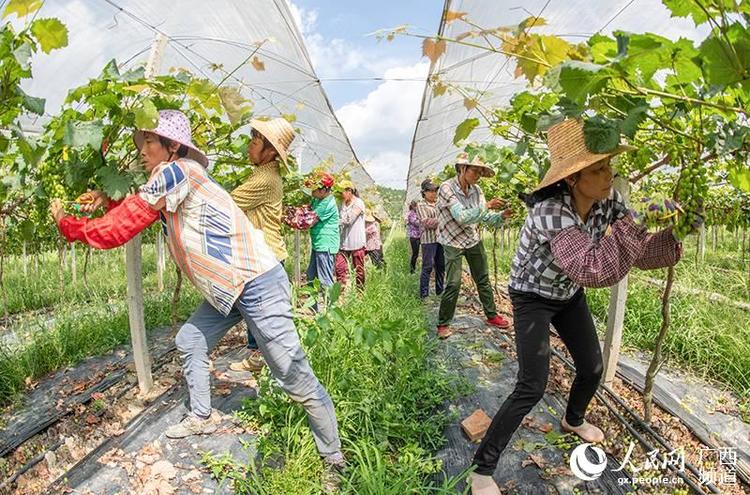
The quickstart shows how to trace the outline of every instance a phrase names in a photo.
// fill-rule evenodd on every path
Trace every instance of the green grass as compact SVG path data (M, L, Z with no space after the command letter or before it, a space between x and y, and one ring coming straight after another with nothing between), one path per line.
M124 300L108 306L95 305L82 308L71 305L57 307L54 313L55 318L49 326L38 320L37 327L19 346L0 345L0 405L6 405L15 399L25 388L26 378L35 380L49 373L74 364L87 357L104 354L119 345L129 342L130 337L127 306ZM146 327L151 328L171 324L171 292L147 294L144 299ZM200 303L200 297L191 287L182 292L177 314L181 320L185 320Z
M78 244L77 249L77 283L73 284L69 250L64 271L64 282L61 288L58 256L56 252L44 252L39 255L38 271L33 260L29 257L28 274L24 276L22 258L15 256L7 259L3 282L7 288L7 310L10 315L47 308L66 303L92 303L103 304L110 300L119 300L125 297L126 284L123 248L107 251L92 251L87 272L88 285L83 282L85 248ZM155 291L157 287L155 253L154 245L143 244L143 256L144 292ZM168 261L164 284L171 283L174 278L174 271L172 263ZM5 315L5 303L0 296L0 316Z
M344 451L349 463L340 488L346 494L401 494L454 493L458 478L435 481L432 476L441 471L441 463L431 456L444 442L443 429L454 418L443 407L446 401L468 390L468 385L452 376L435 357L437 342L428 335L426 317L418 296L416 277L405 274L407 250L405 239L401 235L387 249L390 270L386 273L369 271L366 290L360 297L349 293L344 304L314 319L300 320L297 324L316 374L326 387L335 404ZM233 483L237 493L270 494L284 493L307 494L320 493L321 462L315 449L303 409L289 400L266 374L261 378L259 398L246 403L241 417L262 431L257 447L264 461L263 466L239 466L233 460L209 455L203 461ZM269 467L278 456L283 459L283 469Z

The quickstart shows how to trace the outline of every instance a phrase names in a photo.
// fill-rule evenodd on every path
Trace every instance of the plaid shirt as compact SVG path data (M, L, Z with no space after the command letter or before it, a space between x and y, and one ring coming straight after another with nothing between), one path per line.
M548 199L537 204L531 209L522 230L519 247L513 260L509 285L512 289L523 292L531 292L550 299L565 300L571 298L580 287L605 287L613 285L623 278L633 266L645 269L659 268L675 264L680 258L681 250L668 229L651 235L645 229L634 224L618 192L614 192L609 199L595 203L585 224L575 212L570 195L566 193L559 197Z
M438 225L438 211L436 203L430 203L425 200L422 200L417 203L417 208L416 213L422 230L421 239L421 244L429 244L439 242L437 241Z
M458 176L443 183L438 190L438 199L437 203L439 224L437 240L440 244L461 249L467 249L477 245L481 240L478 224L485 224L496 227L500 225L503 221L501 214L487 211L484 195L481 189L476 185L471 185L466 195L461 188Z

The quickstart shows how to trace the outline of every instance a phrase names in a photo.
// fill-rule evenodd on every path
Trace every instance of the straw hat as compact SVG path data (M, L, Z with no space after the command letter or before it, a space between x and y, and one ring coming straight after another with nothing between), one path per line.
M251 127L269 141L277 152L282 163L287 164L289 146L296 136L293 127L286 119L280 118L276 118L268 121L253 119L250 122Z
M469 161L468 153L464 152L460 152L458 156L455 163L455 168L458 173L460 166L467 165L482 168L482 177L488 178L495 176L495 171L488 165L483 162L479 156L475 156L473 160Z
M354 191L356 188L351 180L342 180L340 184L341 189L344 190L349 189Z
M548 131L547 140L551 164L549 169L541 182L534 191L547 187L599 161L619 154L623 152L637 149L628 145L618 145L613 151L606 153L593 153L586 147L582 121L575 119L568 119L552 127Z
M145 139L145 133L148 132L164 137L187 147L188 149L187 157L201 164L202 166L207 167L209 162L207 156L202 152L192 143L190 122L185 114L176 110L161 110L159 113L159 118L157 127L153 129L141 129L134 132L133 139L136 146L140 152Z

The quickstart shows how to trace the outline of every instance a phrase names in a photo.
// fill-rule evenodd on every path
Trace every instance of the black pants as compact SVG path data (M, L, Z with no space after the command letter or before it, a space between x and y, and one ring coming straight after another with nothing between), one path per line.
M433 268L435 271L435 294L440 295L443 293L445 276L445 262L443 250L443 246L436 242L435 243L423 244L421 248L422 250L422 269L420 279L420 297L424 298L429 295L429 284Z
M571 387L565 418L572 427L583 424L585 412L598 386L603 370L601 351L595 328L582 288L572 298L566 301L551 300L531 293L509 291L513 309L516 344L519 369L515 389L502 405L494 417L488 431L475 454L474 463L477 467L477 474L492 476L501 453L524 418L544 395L549 373L550 347L548 326L552 323L572 356L576 370L576 375Z
M410 268L410 273L414 273L416 269L416 264L419 256L420 242L420 238L418 237L416 238L410 238L411 251Z
M385 262L383 252L381 247L380 249L367 251L367 254L370 258L373 264L376 268L381 269L385 267Z

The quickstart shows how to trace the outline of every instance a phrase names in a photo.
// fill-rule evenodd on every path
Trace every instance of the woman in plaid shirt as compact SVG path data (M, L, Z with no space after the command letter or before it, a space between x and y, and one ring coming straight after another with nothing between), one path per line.
M512 264L509 291L512 302L519 369L516 388L500 407L474 457L475 472L471 474L472 495L499 495L500 491L492 478L500 455L524 417L544 395L548 377L550 352L549 327L551 322L570 353L576 366L576 375L571 388L566 413L562 420L562 430L574 433L588 443L602 442L605 436L599 428L585 421L585 412L598 386L603 369L601 351L595 328L582 287L608 287L621 280L632 267L651 269L675 265L681 255L681 244L674 238L671 228L652 234L636 223L619 195L612 190L613 176L610 160L612 156L632 148L623 145L608 154L595 154L586 149L581 122L568 119L548 131L548 146L551 157L551 166L541 184L527 199L529 213L522 231L519 247Z

